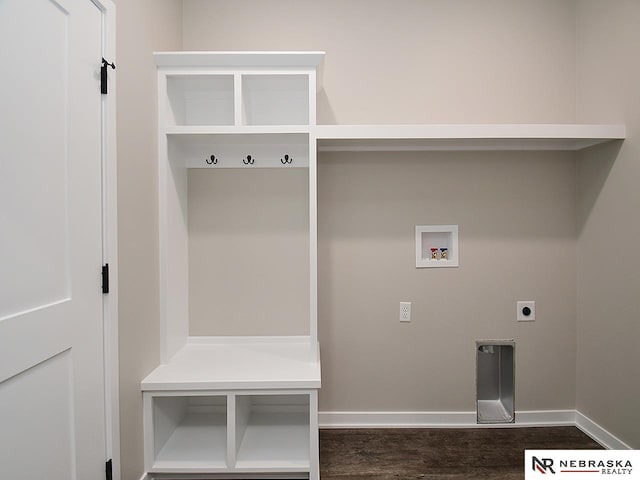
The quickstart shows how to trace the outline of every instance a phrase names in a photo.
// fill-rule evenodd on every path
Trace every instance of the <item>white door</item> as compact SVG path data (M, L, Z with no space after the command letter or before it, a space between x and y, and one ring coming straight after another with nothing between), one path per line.
M102 40L102 12L89 0L0 0L0 478L10 480L96 480L105 478L105 429L102 298L100 274L102 255L101 124L100 64Z

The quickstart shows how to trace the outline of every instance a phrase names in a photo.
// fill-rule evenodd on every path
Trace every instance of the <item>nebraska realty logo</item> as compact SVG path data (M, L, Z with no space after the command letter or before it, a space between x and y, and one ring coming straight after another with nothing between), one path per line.
M640 479L640 450L525 450L525 480L548 478L566 479L570 478L583 480L609 478Z

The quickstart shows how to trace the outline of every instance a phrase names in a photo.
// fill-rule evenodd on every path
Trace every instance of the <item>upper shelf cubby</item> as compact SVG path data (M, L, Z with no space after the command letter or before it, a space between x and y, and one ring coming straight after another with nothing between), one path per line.
M169 123L178 126L197 126L201 125L218 126L234 126L234 75L167 75L167 95L169 106Z
M261 74L259 75L241 75L242 89L242 105L243 125L306 125L310 124L309 109L309 75Z
M426 125L318 125L315 130L318 141L318 151L483 151L510 150L514 151L531 150L580 150L595 145L615 140L623 140L626 136L624 125L608 124L604 125L572 124L462 124L455 125L443 124L428 124Z

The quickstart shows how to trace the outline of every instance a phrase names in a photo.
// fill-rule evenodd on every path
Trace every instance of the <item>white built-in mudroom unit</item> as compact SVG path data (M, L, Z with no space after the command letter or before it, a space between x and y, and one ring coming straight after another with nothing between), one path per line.
M325 52L163 52L153 54L158 68L158 132L161 364L142 380L144 420L145 469L152 477L173 474L243 475L319 479L318 392L321 386L321 359L318 338L318 152L393 152L576 151L625 138L625 125L510 124L497 125L316 125L317 71ZM472 423L507 425L516 423L515 388L516 342L512 339L477 339L476 412ZM415 268L449 267L456 270L465 259L462 225L415 225ZM535 300L517 302L517 321L535 321ZM411 302L400 303L399 322L411 322ZM433 422L454 425L465 420L435 414ZM523 414L522 425L555 420Z

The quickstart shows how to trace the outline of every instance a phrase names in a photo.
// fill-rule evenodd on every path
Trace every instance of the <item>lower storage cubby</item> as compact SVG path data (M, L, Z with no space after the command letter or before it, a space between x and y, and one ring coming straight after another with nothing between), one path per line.
M152 416L153 426L153 469L179 470L184 467L212 470L227 468L227 396L159 396L153 398Z
M259 470L300 471L308 470L310 466L310 432L309 395L236 395L236 468L243 471Z
M145 452L145 464L148 473L161 475L246 474L259 479L260 475L299 474L301 478L317 479L317 407L317 395L316 391L276 390L265 391L251 390L241 391L194 391L144 392Z

